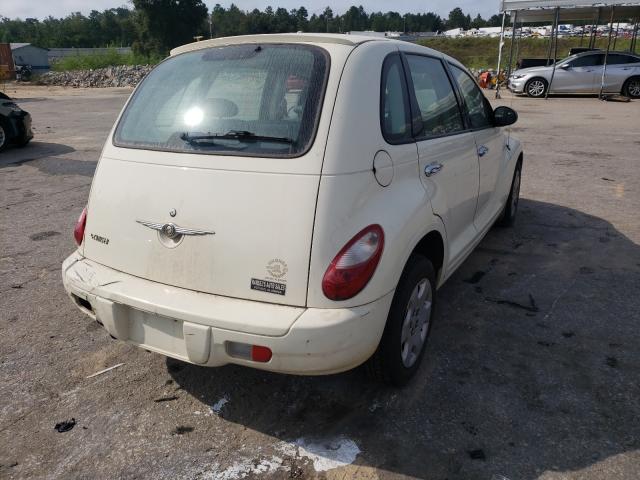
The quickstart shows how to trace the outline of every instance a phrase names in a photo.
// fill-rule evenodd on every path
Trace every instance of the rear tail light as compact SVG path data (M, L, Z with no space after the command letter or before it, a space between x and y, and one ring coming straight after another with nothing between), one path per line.
M353 297L362 290L373 276L382 254L384 246L384 233L381 225L370 225L361 231L348 242L331 262L323 278L322 287L325 296L332 300L345 300Z
M81 245L84 237L84 233L86 224L87 210L85 206L80 216L74 229L74 237L77 244L79 246Z

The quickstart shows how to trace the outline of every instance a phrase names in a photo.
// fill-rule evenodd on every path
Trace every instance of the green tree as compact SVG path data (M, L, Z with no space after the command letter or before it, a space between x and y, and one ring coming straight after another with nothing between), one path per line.
M461 8L457 7L450 11L447 23L447 29L461 28L466 29L469 27L470 19L466 16L464 14Z
M291 14L295 19L296 30L299 31L304 31L302 32L308 31L309 27L308 10L302 5L298 10L292 10Z
M193 37L197 35L205 35L208 29L206 25L208 10L205 4L200 0L133 0L133 4L139 16L139 29L140 41L134 45L136 50L142 53L148 53L153 52L166 55L171 48L193 41Z
M472 22L471 20L470 27L473 28L482 28L487 26L487 22L482 18L480 14L478 14Z

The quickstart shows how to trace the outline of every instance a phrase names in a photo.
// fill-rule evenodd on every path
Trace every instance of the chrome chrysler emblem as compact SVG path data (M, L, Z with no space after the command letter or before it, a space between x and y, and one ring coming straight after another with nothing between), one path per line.
M162 226L161 232L167 237L170 239L172 239L178 235L175 224L170 223Z
M181 227L172 223L165 223L167 224L151 222L140 220L136 220L136 222L151 229L156 230L163 236L169 239L178 239L183 236L192 236L215 235L215 231L201 230Z

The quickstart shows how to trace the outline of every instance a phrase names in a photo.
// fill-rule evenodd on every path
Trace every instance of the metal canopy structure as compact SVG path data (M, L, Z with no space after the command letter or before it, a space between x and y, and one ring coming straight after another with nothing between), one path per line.
M603 95L608 55L610 50L614 22L633 20L634 25L630 47L630 52L635 52L640 18L640 1L603 0L596 2L592 0L500 0L500 11L503 15L502 30L500 40L498 60L498 74L499 76L502 59L502 50L504 43L505 21L508 14L511 18L513 26L507 78L510 74L517 27L526 24L548 22L552 22L552 29L547 58L548 65L553 51L553 71L550 84L547 89L547 98L554 77L557 59L558 35L558 26L561 21L577 21L590 22L592 26L590 30L589 48L595 48L596 28L602 21L606 21L609 25L608 39L603 68L600 95L603 99ZM496 98L500 98L499 81L496 88Z
M640 17L640 3L635 6L624 5L591 7L582 7L560 8L560 21L591 21L600 14L602 19L610 19L610 14L613 6L614 14L614 22ZM537 10L524 10L518 11L518 20L524 23L553 22L555 18L555 9L541 9Z

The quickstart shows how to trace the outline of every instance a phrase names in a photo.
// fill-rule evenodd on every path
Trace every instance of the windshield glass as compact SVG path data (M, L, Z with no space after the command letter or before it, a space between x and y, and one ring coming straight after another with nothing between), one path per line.
M181 152L232 155L284 157L301 155L310 147L315 133L328 70L328 55L318 47L302 45L251 44L219 47L184 53L162 63L149 74L136 91L121 119L115 133L114 142L116 146Z

